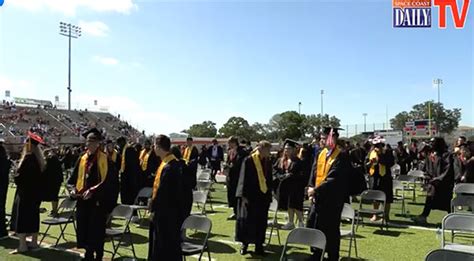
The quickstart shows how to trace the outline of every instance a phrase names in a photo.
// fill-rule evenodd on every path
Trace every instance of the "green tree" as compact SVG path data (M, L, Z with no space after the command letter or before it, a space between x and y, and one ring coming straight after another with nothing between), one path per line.
M444 108L443 103L436 103L433 101L426 101L426 102L414 105L410 112L402 112L396 115L391 121L392 128L397 129L403 129L407 121L422 119L429 119L430 114L429 109L430 107L431 111L431 117L434 121L438 127L438 130L442 133L448 134L455 130L459 126L459 122L461 119L461 109L457 108L449 109Z
M250 141L259 141L264 140L273 141L277 139L277 137L276 133L271 131L268 124L264 124L256 122L251 126L251 132Z
M269 124L270 132L275 132L278 140L282 140L286 138L295 139L299 139L303 136L304 130L303 121L304 123L304 115L300 115L297 111L287 111L282 113L274 115L270 120Z
M231 117L219 130L219 132L220 136L225 137L236 136L240 138L250 139L253 131L248 121L241 117Z
M196 137L215 137L217 133L216 123L215 123L211 121L204 121L203 123L199 124L193 124L193 125L189 127L189 129L183 131L191 136Z
M322 115L320 114L314 115L316 114L310 114L312 115L308 115L304 116L303 127L304 135L307 137L313 137L318 133L320 132L321 128L325 126L340 127L340 119L339 119L335 116L330 116L327 114Z

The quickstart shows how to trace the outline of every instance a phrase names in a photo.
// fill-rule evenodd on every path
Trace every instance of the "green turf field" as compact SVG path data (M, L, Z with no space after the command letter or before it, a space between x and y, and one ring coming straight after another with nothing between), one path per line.
M441 220L445 213L434 210L428 220L429 224L427 229L416 227L407 227L414 225L409 216L421 213L424 199L420 193L415 204L408 198L407 203L408 214L405 218L400 215L400 203L393 204L391 214L391 222L398 226L390 226L388 231L381 231L379 226L366 225L359 227L357 233L358 253L360 258L354 258L355 254L353 249L352 256L354 260L379 260L383 261L396 260L423 260L426 254L431 250L439 248L440 242L436 234L436 228L440 226ZM215 190L212 194L213 200L214 212L209 211L208 216L213 222L212 235L210 239L211 259L228 261L239 260L260 260L252 255L239 256L239 244L233 242L235 221L226 221L231 211L226 206L226 194L224 185L216 185ZM36 251L20 255L8 255L10 251L16 247L17 239L0 240L0 260L81 260L77 254L53 249L46 246ZM132 231L137 255L140 260L146 260L148 248L148 229L132 225ZM279 260L282 247L278 245L277 237L273 236L271 245L266 250L270 253L262 260ZM66 238L72 242L67 243L61 242L59 247L63 249L71 249L76 252L81 250L74 249L75 237L73 227L69 225ZM342 239L341 244L341 254L342 260L350 260L347 258L348 240ZM7 211L9 214L15 189L11 188L8 196ZM119 260L130 258L132 253L124 249L118 250L122 256ZM60 230L52 228L48 234L56 236ZM310 253L307 249L302 248L295 250L299 253ZM48 237L44 240L50 244L55 242L54 238ZM282 243L284 243L288 232L282 231ZM285 215L281 214L279 219L281 224L285 223ZM113 249L109 241L105 245L106 250ZM42 207L50 209L50 203L43 203ZM41 216L42 220L47 217L47 212ZM105 258L110 259L111 255L106 253ZM253 252L253 245L248 249ZM42 224L41 231L46 230ZM197 258L190 257L189 261Z

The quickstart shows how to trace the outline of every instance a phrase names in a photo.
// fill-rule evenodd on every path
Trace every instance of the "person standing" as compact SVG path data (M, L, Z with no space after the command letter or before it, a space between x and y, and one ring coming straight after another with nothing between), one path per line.
M255 254L260 255L265 255L263 244L265 240L268 218L268 212L270 204L272 200L272 167L270 157L271 144L267 141L261 141L258 145L257 149L249 156L243 160L236 193L237 203L236 240L242 243L242 247L240 251L241 256L247 254L249 243L255 244Z
M20 160L15 178L15 183L17 186L12 214L11 230L17 233L19 240L19 245L16 251L10 252L14 254L28 251L28 246L26 242L26 237L31 235L32 241L31 248L38 248L37 238L39 230L40 220L40 213L39 209L41 202L41 188L37 184L41 184L42 174L46 167L46 163L41 150L38 144L45 144L41 137L33 133L29 132Z
M10 179L10 170L12 166L12 162L9 158L6 150L2 143L0 143L0 239L8 236L8 232L6 226L5 219L6 221L6 204L8 189Z
M126 145L123 150L121 162L120 175L120 193L121 203L128 205L133 205L139 189L139 180L141 172L138 152L136 150L133 145Z
M400 175L406 175L408 172L408 167L409 155L406 149L403 144L403 142L399 141L397 144L397 148L395 151L395 155L396 155L395 159L395 163L399 165L400 167Z
M56 153L55 149L52 149L47 152L46 163L46 168L44 172L44 178L42 179L44 183L42 187L44 188L44 194L42 200L45 202L51 202L52 208L50 215L51 217L57 216L58 212L58 198L62 182L63 182L63 170L58 156Z
M226 169L228 173L227 178L227 194L228 206L233 209L233 213L231 215L228 219L232 220L236 218L237 210L237 202L236 193L242 162L245 157L249 155L245 149L245 148L239 145L238 138L234 137L230 137L228 141L229 150L226 165Z
M337 144L339 135L338 131L343 129L337 128L325 127L320 137L320 142L324 145L313 165L307 191L310 200L312 204L307 222L307 227L321 230L326 236L327 242L326 247L326 251L328 255L328 260L333 261L339 260L340 238L340 229L341 213L346 199L349 194L349 180L352 169L351 162L348 154L341 151L341 148ZM318 249L313 249L313 260L320 260L322 252Z
M199 155L199 165L201 165L201 169L205 169L207 164L207 160L208 154L206 145L202 145L200 154Z
M424 208L422 214L413 219L417 223L426 224L428 216L433 209L443 210L449 213L451 209L450 205L451 203L454 185L454 172L453 155L448 152L445 140L441 137L436 137L431 140L432 152L427 156L425 166L424 166L426 174L429 178L427 186L427 195Z
M217 172L221 170L221 162L223 161L224 157L223 148L219 145L218 144L217 139L213 139L212 141L213 145L208 150L208 157L210 162L211 168L211 176L213 181L215 181L215 176Z
M183 158L187 166L187 171L188 171L190 175L194 176L194 178L197 182L197 170L198 166L199 154L198 150L193 144L193 139L192 137L188 137L186 141L186 147L184 151Z
M304 180L303 166L301 160L296 155L296 142L287 138L284 144L284 150L282 156L276 162L273 167L274 172L273 176L280 181L279 189L277 191L279 209L288 211L288 223L281 228L285 230L291 230L295 228L294 216L296 215L298 219L298 227L304 227L303 220L303 206L305 190L307 180Z
M142 172L140 186L140 188L147 187L152 187L153 185L154 175L160 163L160 160L153 149L151 140L147 139L144 145L144 149L140 153L140 164Z
M155 152L162 160L156 174L154 182L152 199L150 205L150 221L151 219L148 260L157 261L182 261L181 244L181 226L184 220L184 201L182 195L182 166L176 158L170 151L171 146L171 142L170 138L164 135L159 135L155 141Z
M77 228L76 235L78 248L83 248L86 250L84 260L102 260L103 256L106 225L108 213L110 213L115 205L115 196L118 190L118 177L114 173L114 166L105 153L100 148L100 143L102 139L101 132L94 127L82 135L86 138L86 151L82 154L77 162L72 175L67 182L71 198L77 199L76 212L76 220Z

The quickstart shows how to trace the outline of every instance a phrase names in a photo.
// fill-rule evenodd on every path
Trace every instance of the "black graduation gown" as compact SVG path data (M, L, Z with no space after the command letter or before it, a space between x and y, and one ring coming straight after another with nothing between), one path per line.
M17 175L15 178L15 183L17 186L14 204L13 206L12 215L11 230L17 233L39 233L40 217L39 208L41 203L42 189L39 184L41 184L42 174L39 164L35 155L33 154L27 154L24 159L22 164L17 171Z
M430 197L432 201L432 209L444 210L449 212L453 192L454 182L454 176L453 155L447 152L445 152L440 155L437 152L433 159L431 157L427 157L425 163L425 167L426 173L430 178L427 185L427 197Z
M301 160L293 156L287 170L283 169L281 162L283 158L278 159L275 163L273 167L273 174L275 181L279 183L276 193L278 200L278 208L281 210L287 210L290 208L302 211L303 210L304 194L304 190L306 186L307 179L303 172L303 164Z
M122 204L133 205L139 189L139 184L140 176L142 171L139 162L139 156L137 151L132 147L127 147L125 153L125 167L124 171L120 175L120 196Z
M349 176L351 173L351 164L348 153L340 152L333 163L326 178L315 190L314 202L312 204L309 216L307 222L307 227L319 229L326 235L327 241L326 250L330 260L339 260L340 236L340 228L341 214L345 200L349 193ZM317 159L316 157L311 174L310 181L308 186L315 187L316 174L317 170ZM316 251L315 256L320 255L320 252Z
M76 235L78 248L88 249L94 251L103 252L107 216L115 206L116 200L115 195L117 195L119 186L115 168L113 162L108 161L108 169L106 178L102 184L96 189L92 197L88 200L78 199L76 207L76 224L77 228ZM94 163L86 180L85 188L90 188L96 185L100 182L100 176L97 164ZM74 190L77 182L79 168L80 158L79 158L71 176L68 181L68 187ZM94 159L92 155L89 159L90 160Z
M393 203L393 180L391 172L391 168L394 164L394 159L392 151L385 151L379 155L379 163L385 165L386 172L384 176L381 176L379 170L379 165L375 166L375 173L369 178L370 184L370 189L375 190L379 190L384 192L386 196L386 203Z
M186 164L184 160L179 160L179 162L181 170L183 182L183 194L184 214L184 218L188 217L190 214L192 210L193 198L193 191L196 186L197 182L196 174L195 173L193 169L191 169L191 166Z
M207 149L203 149L199 155L199 160L198 158L199 164L199 165L204 166L202 167L206 166L207 162Z
M400 175L405 175L408 173L407 169L408 169L407 167L409 159L409 154L405 151L407 150L403 149L398 148L394 151L396 151L396 157L395 161L400 167Z
M458 155L454 154L453 155L453 163L455 182L457 183L461 182L461 179L464 174L465 170L465 166L463 162L461 160Z
M236 208L237 204L236 194L242 162L245 157L249 155L243 147L239 146L236 151L236 154L232 160L228 155L227 162L228 171L227 182L227 194L228 206L231 208Z
M468 160L465 167L464 176L464 183L474 183L474 157L470 157L472 158Z
M45 194L43 194L43 201L49 202L54 201L58 201L58 197L61 185L63 181L63 171L60 160L57 156L53 156L46 159L46 168L43 174L43 183L42 187L45 188L41 191Z
M173 160L167 164L162 171L160 184L155 197L152 202L152 212L154 215L150 227L149 250L148 260L157 261L182 261L181 244L181 226L184 220L184 203L182 188L182 175L181 171L182 165L179 161Z
M141 188L146 187L153 187L154 176L161 162L161 161L154 151L151 151L148 160L146 168L146 170L142 172L142 175Z
M8 190L9 180L10 169L12 164L10 160L7 158L2 158L4 159L0 159L0 237L8 235L6 227L5 219L6 215L6 202Z
M265 194L261 190L259 184L257 171L251 156L247 156L243 161L236 193L238 207L237 210L236 235L236 240L245 244L254 243L257 245L262 245L265 240L268 218L268 212L269 206L272 200L272 168L271 161L268 159L262 162L262 167L265 174L266 182L268 190ZM242 204L242 198L245 198L249 201L247 205Z

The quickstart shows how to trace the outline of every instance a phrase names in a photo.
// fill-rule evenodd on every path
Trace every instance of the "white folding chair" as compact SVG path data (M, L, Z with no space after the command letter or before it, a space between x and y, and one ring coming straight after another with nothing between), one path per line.
M400 176L401 170L401 168L399 164L395 164L391 167L391 171L393 178L397 178L396 177Z
M186 260L185 256L190 256L194 255L199 254L198 260L201 260L203 254L206 250L208 255L208 260L211 260L211 256L209 248L208 241L212 227L212 223L210 219L206 217L200 216L191 215L184 221L181 229L183 233L184 237L182 244L181 242L181 247L183 255L183 259ZM186 233L187 228L196 231L204 232L206 235L202 241L200 245L192 242L187 238Z
M445 249L452 250L463 252L472 253L474 254L474 245L467 245L458 243L454 243L455 234L461 233L469 233L470 236L474 235L474 215L470 214L464 214L452 213L445 216L442 221L441 249ZM446 230L451 231L451 243L447 243L445 239L445 234Z
M289 244L296 244L308 246L314 248L321 249L322 251L321 257L321 261L323 260L326 244L326 237L322 231L316 229L306 228L296 228L290 232L288 236L284 247L281 256L280 261L287 260L287 251L289 247Z
M273 231L276 230L279 245L281 245L281 241L279 228L278 219L278 201L274 198L269 208L269 212L273 212L274 214L272 220L273 221L268 222L268 227L270 228L270 232L268 241L268 245L270 245L273 234Z
M381 229L383 230L384 223L387 230L388 230L388 225L386 219L385 207L386 203L386 196L383 191L375 190L367 190L361 193L361 198L358 212L358 216L356 229L358 228L360 220L362 219L362 215L375 215L383 217L381 224ZM371 205L376 202L381 203L378 209L370 208L365 208L364 205L369 204Z
M349 246L348 257L350 258L351 256L352 242L354 242L354 245L356 257L358 256L357 243L356 238L355 227L356 213L355 211L350 204L345 203L341 214L341 219L345 219L350 221L351 225L350 230L340 230L341 236L341 238L349 238Z
M470 261L474 260L474 254L444 249L438 249L432 251L425 257L425 261Z

